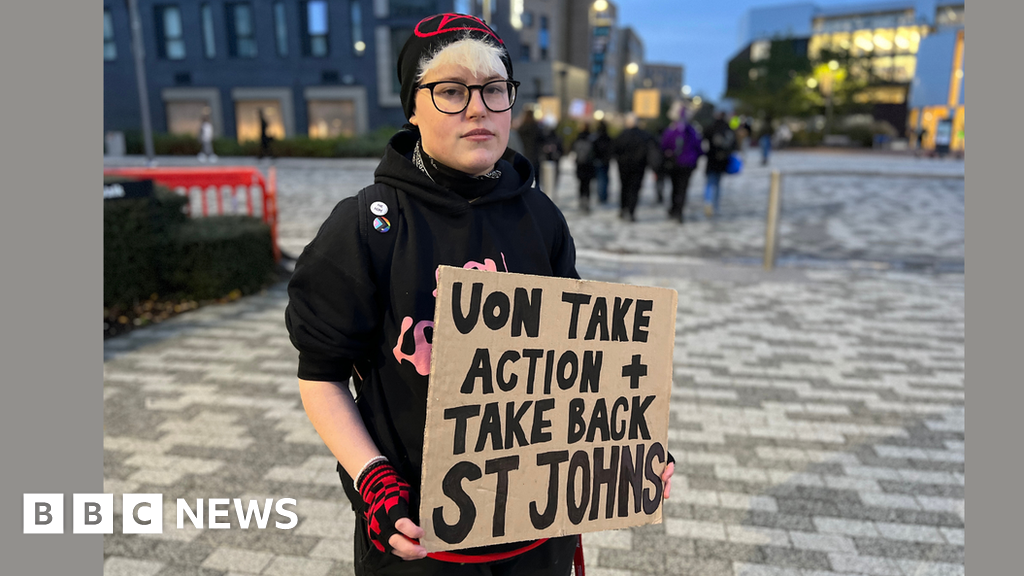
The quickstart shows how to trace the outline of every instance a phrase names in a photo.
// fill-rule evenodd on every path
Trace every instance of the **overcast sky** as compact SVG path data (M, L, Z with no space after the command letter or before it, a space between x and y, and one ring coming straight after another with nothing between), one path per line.
M724 93L727 61L740 49L738 38L741 19L749 8L802 3L797 0L614 0L619 9L618 18L620 27L632 26L643 39L645 51L645 59L650 62L681 64L685 67L684 83L692 86L694 93L716 100ZM812 3L820 7L851 4L851 0L816 0Z

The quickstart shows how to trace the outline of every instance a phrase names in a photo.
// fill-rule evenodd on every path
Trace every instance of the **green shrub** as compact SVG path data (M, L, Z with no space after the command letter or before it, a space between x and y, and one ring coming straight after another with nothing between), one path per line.
M259 290L272 278L274 264L269 226L259 219L247 216L221 216L191 219L183 212L188 198L156 184L152 198L104 200L104 308L126 310L154 295L192 300L221 298L235 291L247 294ZM128 180L125 178L105 177L104 184Z
M216 216L189 220L177 230L169 247L167 258L171 265L167 274L168 283L180 296L199 300L223 297L236 289L247 295L259 290L271 279L274 263L269 226L256 218L248 216Z
M188 201L185 197L161 186L154 186L154 196L150 198L104 200L104 306L126 305L162 291L164 287L160 273L163 264L161 257L173 231L188 219L182 210ZM124 178L104 178L104 184L128 180Z
M327 139L312 139L305 135L273 140L270 146L273 155L279 157L364 157L379 158L383 155L387 143L397 130L390 127L383 127L374 131L358 136ZM185 134L166 134L160 133L153 136L154 151L155 155L196 155L200 152L201 146L196 136ZM221 137L214 140L213 144L214 152L220 156L257 156L261 150L259 140L240 142L231 138ZM138 155L144 153L144 144L140 131L125 131L126 153Z

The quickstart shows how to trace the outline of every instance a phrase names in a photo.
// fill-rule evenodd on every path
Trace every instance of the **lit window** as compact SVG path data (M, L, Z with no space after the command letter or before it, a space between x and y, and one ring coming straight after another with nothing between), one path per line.
M103 27L104 35L104 61L110 61L115 60L117 56L116 43L115 45L112 18L109 10L104 9L104 23Z
M354 136L356 129L355 104L350 100L321 100L321 101L308 101L308 115L309 119L308 134L310 138L335 138L341 136Z
M278 56L287 56L288 52L287 27L285 9L284 3L279 1L273 4L276 49Z
M353 49L355 56L362 56L365 52L366 48L366 44L363 37L362 28L362 20L360 0L351 0L350 5L350 18L351 20Z
M247 2L226 4L229 45L229 55L233 57L246 58L255 58L257 54L257 45L255 35L255 28L253 20L253 12L251 3Z
M303 54L307 56L323 57L328 55L328 31L327 2L323 0L312 0L305 3L305 8L303 12L305 19L303 43Z
M280 140L285 137L281 104L279 100L239 100L235 102L236 126L238 142L255 141L260 139L260 132L261 126L260 115L262 111L264 120L267 124L267 135Z
M216 54L214 28L212 9L209 3L203 3L201 6L201 19L203 38L204 56L209 59L214 58Z
M185 58L185 49L180 10L176 5L159 5L154 8L157 21L157 34L158 56L165 59L178 60Z

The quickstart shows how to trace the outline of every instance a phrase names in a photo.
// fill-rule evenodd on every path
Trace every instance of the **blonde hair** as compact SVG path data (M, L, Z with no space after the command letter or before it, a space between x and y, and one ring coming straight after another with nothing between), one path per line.
M482 77L499 76L507 79L508 74L505 65L502 60L503 50L494 44L470 37L465 37L446 46L434 54L425 56L419 62L419 72L416 81L421 82L431 70L449 64L459 65L468 69L473 75Z

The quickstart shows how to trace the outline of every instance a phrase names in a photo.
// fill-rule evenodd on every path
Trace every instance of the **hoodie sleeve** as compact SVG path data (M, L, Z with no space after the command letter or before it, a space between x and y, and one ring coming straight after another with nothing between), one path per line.
M349 378L353 361L364 358L372 348L374 335L380 322L379 306L369 251L360 237L357 198L351 197L340 202L322 226L314 240L302 251L288 286L289 302L284 315L291 342L299 352L298 378L308 380L344 382Z

